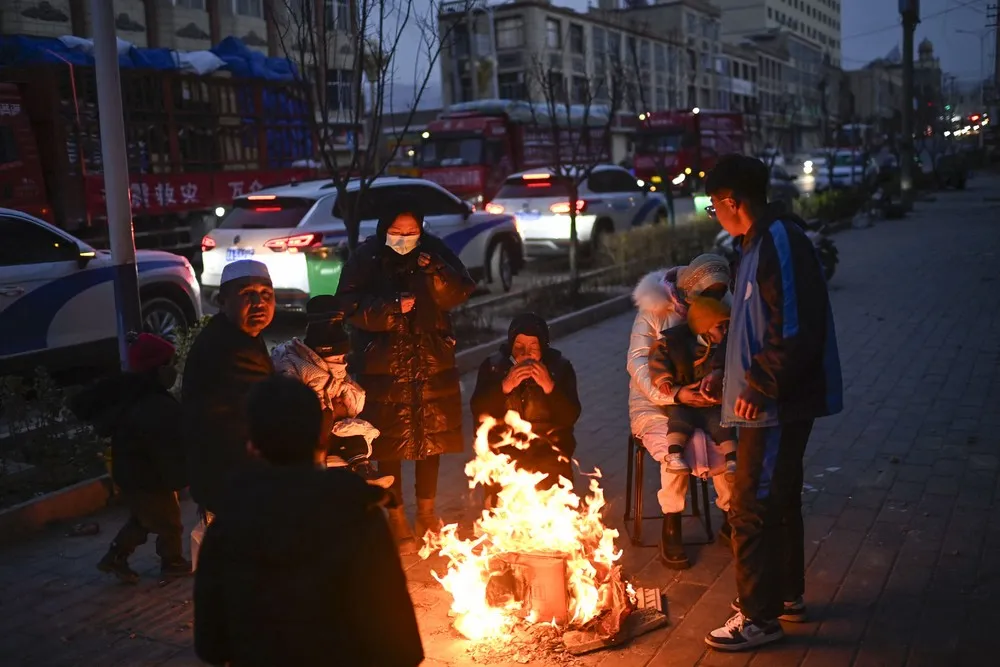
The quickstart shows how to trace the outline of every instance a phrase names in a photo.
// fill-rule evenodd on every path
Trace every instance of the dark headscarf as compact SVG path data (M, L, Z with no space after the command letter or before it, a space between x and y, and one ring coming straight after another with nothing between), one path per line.
M537 338L543 350L547 348L550 340L549 327L545 320L541 317L533 313L524 313L514 317L511 322L508 332L508 345L512 348L515 338L519 335L524 335Z

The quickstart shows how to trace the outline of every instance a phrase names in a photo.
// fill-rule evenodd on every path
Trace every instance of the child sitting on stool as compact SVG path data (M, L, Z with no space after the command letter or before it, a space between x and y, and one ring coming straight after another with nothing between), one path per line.
M295 338L276 347L271 356L277 373L300 380L315 392L322 404L329 441L327 467L347 467L367 480L369 484L387 489L392 485L394 477L377 475L369 459L372 452L371 443L380 433L370 422L356 418L364 408L365 391L348 376L346 357L350 350L349 336L343 327L343 312L336 297L322 294L309 300L306 307L308 321L304 341Z
M661 392L672 395L684 386L699 384L712 368L712 360L726 334L730 317L730 307L719 300L699 296L690 303L687 322L663 331L649 355L649 367L651 379ZM721 406L717 404L706 407L695 407L676 403L664 407L668 420L666 468L671 472L688 475L692 471L684 457L684 447L697 429L702 429L725 454L727 476L735 474L736 458L736 429L721 427Z
M538 436L525 451L510 446L503 452L511 457L519 468L532 472L545 472L548 476L539 483L539 488L545 489L556 485L561 477L573 482L572 457L576 446L574 426L581 413L575 372L571 363L557 350L549 346L549 329L544 319L531 313L517 315L510 324L507 342L481 364L470 405L475 421L487 414L501 422L508 411L513 410L532 425L532 432ZM487 506L491 508L497 489L487 491Z

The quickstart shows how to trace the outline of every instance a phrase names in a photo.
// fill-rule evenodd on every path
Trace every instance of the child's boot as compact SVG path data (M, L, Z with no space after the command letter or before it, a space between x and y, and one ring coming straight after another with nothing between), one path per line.
M692 471L684 459L682 452L669 452L664 460L664 463L668 472L685 475L691 474Z
M192 572L192 567L191 562L180 556L168 559L161 559L161 575L165 577L171 578L189 576Z
M410 526L406 517L404 508L401 506L388 509L388 521L391 533L397 545L398 549L400 555L414 555L417 551L416 543Z
M350 462L350 469L364 479L370 485L385 489L389 489L395 481L395 477L391 475L381 475L367 458L362 459Z
M442 523L435 511L435 499L417 499L416 533L418 540L422 540L428 531L435 533L440 531Z
M128 555L113 543L109 550L97 565L97 569L102 572L115 575L122 583L131 584L136 584L139 579L139 575L129 567L127 560Z

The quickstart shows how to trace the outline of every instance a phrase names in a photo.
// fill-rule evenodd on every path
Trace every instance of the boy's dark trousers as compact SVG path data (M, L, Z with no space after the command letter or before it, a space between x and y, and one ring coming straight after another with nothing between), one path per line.
M801 509L801 495L803 484L803 457L813 424L813 419L763 428L739 427L738 432L737 464L734 489L728 520L732 528L732 540L736 564L737 588L741 610L751 621L775 620L783 611L783 602L794 600L804 593L804 533Z
M146 542L150 533L157 535L156 544L156 552L164 562L171 562L182 558L182 534L183 528L177 494L172 491L122 491L122 495L131 512L129 519L119 532L112 544L113 551L127 557L139 546Z

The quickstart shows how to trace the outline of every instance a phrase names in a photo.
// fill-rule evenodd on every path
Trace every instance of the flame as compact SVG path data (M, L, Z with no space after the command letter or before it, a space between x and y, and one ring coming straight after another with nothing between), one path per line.
M476 434L475 458L464 467L472 489L477 485L500 487L495 508L484 511L474 524L474 539L464 540L459 537L457 524L447 525L438 535L428 534L420 555L424 559L436 552L449 560L445 575L431 572L453 599L451 609L456 629L472 641L501 636L519 622L533 623L540 620L534 610L523 608L524 602L513 600L500 607L493 606L488 602L487 588L496 559L508 554L542 554L563 556L566 561L569 625L581 626L596 618L611 605L613 580L610 574L623 553L614 546L619 531L605 527L600 517L606 502L599 482L600 470L590 475L589 494L584 500L574 493L570 481L562 478L551 489L539 490L535 487L546 475L517 469L508 455L501 452L506 447L527 448L536 437L531 431L531 425L512 410L505 415L502 440L491 448L488 435L499 422L491 417L484 418ZM629 586L629 598L635 598Z

